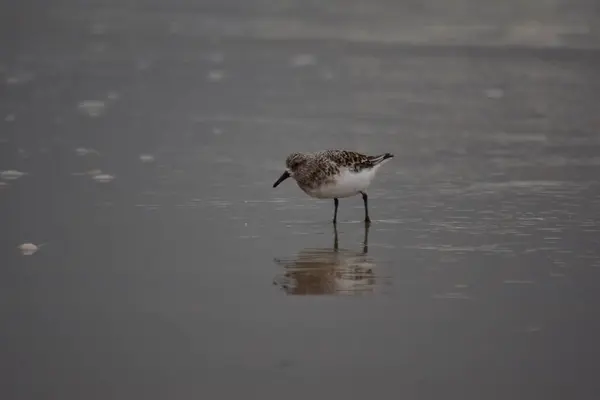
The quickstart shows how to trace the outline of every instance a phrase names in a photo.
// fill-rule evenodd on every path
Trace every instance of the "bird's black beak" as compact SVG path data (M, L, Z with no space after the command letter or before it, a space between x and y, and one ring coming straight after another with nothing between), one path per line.
M291 176L289 172L286 170L273 185L273 188L277 187L283 181Z

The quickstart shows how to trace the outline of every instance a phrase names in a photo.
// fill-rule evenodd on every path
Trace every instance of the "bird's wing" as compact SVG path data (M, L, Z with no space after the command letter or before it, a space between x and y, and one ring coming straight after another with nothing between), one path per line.
M372 168L387 159L393 157L390 153L374 156L369 156L357 152L344 150L330 150L325 152L325 156L331 161L342 167L346 167L358 172L364 169Z

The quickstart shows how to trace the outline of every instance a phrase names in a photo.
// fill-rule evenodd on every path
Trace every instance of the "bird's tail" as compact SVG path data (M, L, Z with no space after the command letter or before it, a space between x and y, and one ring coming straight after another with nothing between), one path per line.
M375 156L370 156L369 159L370 162L374 164L372 165L377 165L381 163L386 160L394 157L394 155L390 153L387 153L383 154Z

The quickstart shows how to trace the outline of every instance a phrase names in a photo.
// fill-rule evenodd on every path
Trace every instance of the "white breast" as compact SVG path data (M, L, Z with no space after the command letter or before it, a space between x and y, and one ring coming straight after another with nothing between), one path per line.
M319 198L341 198L353 196L357 194L361 191L365 191L371 183L380 165L378 165L371 169L365 169L357 173L346 168L342 169L333 182L322 185L312 190L309 194L314 197Z

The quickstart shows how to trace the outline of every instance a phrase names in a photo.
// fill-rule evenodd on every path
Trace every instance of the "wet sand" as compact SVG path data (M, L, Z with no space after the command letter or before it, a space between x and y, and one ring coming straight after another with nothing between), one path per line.
M600 133L600 41L592 27L599 23L598 12L587 5L542 2L513 15L509 5L496 6L495 12L457 1L454 13L437 4L424 9L380 1L367 6L355 1L326 7L289 1L276 6L260 2L119 2L31 1L41 12L30 16L26 6L3 6L0 70L0 249L2 398L10 399L148 399L231 398L254 395L264 398L355 398L391 396L424 399L592 399L600 388L596 378L600 312ZM273 189L289 152L344 148L375 154L392 151L396 157L381 169L369 192L371 227L365 232L361 197L340 200L337 230L331 223L334 202L309 198L290 180ZM17 247L25 242L40 246L27 256Z

